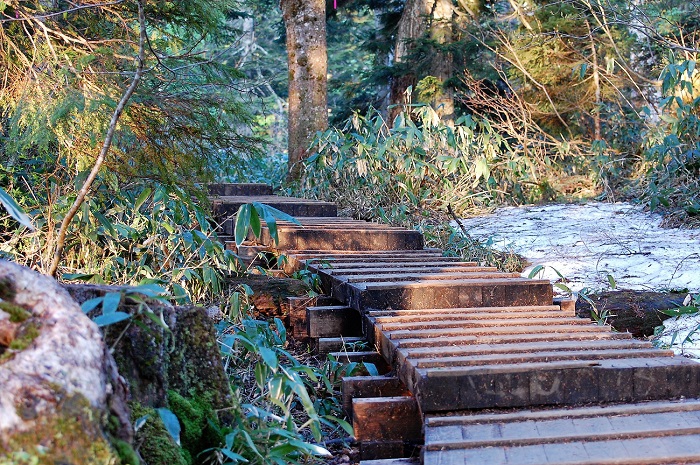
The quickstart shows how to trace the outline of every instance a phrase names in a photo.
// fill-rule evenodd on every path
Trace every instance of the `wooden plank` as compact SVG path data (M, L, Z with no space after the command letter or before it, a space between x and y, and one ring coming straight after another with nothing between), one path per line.
M367 347L368 343L364 337L330 337L328 338L319 338L316 342L316 349L319 354L326 354L332 352L336 352L345 350L352 351Z
M375 351L360 351L352 352L342 351L340 352L332 352L328 354L332 356L338 361L342 363L370 363L374 365L380 374L384 374L391 370L386 361L382 356L382 355Z
M393 440L408 441L422 441L422 420L416 400L412 397L406 396L397 396L395 397L358 398L352 400L353 420L353 427L356 440L361 441L389 441Z
M345 336L362 336L361 315L355 310L346 306L317 306L317 307L306 307L306 315L308 326L308 334L310 338L332 337Z
M352 377L343 377L341 389L343 407L348 417L352 419L352 399L359 398L396 397L405 396L410 396L410 392L406 388L404 384L396 377L382 376L354 376Z

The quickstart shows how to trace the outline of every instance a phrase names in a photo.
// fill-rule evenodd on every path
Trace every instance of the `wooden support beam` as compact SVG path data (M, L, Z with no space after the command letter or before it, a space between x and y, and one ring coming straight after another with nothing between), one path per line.
M353 376L342 378L342 397L343 407L349 419L353 417L352 405L353 399L360 398L392 397L407 396L411 395L403 383L396 377L378 376Z
M422 420L416 400L410 396L397 396L395 397L358 398L353 399L353 422L354 434L357 441L364 442L407 441L418 443L422 442Z
M308 334L310 338L332 337L345 336L362 336L362 331L361 318L359 313L350 307L338 305L339 306L311 306L306 308L306 317L308 324Z
M327 354L331 352L340 352L344 350L348 350L352 351L368 347L368 344L365 338L361 337L330 337L328 338L319 338L316 343L316 349L319 354Z
M376 367L379 374L383 374L389 372L390 368L385 359L377 351L369 351L347 352L343 351L341 352L331 352L330 355L336 358L339 362L348 364L349 363L371 363Z

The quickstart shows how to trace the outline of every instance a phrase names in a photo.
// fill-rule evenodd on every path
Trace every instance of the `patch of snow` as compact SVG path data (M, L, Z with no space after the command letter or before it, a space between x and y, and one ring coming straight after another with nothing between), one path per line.
M575 292L585 289L610 289L609 274L620 289L688 289L692 292L700 291L700 230L660 228L661 216L647 212L629 203L590 203L585 205L573 204L500 208L490 215L463 219L462 223L472 237L490 241L499 249L513 251L525 257L532 264L521 273L526 277L537 264L545 266L542 276L553 281L559 279L557 271L566 278L568 287Z
M655 338L655 344L659 347L672 349L676 354L685 356L696 359L700 359L700 314L685 315L668 319L663 322L663 332Z

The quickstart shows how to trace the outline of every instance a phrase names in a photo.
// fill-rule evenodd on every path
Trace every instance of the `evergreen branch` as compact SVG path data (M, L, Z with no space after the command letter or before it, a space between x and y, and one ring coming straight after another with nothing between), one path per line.
M54 254L48 274L54 278L64 252L66 235L71 222L82 205L109 152L119 119L129 100L136 90L144 72L146 39L146 25L144 7L145 0L137 0L138 5L139 35L139 45L137 70L131 83L122 96L115 109L111 119L103 145L95 163L67 214L63 219L59 230Z
M123 3L126 0L118 0L111 2L98 4L82 5L56 12L39 15L25 15L22 17L15 17L17 18L8 17L4 19L0 19L0 24L3 23L26 21L43 20L87 9L108 7Z

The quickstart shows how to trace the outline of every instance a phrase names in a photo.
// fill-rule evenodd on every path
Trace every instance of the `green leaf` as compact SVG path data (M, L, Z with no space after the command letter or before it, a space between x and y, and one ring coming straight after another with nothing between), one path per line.
M266 383L267 373L266 365L262 363L257 363L254 370L255 378L257 384L260 390L264 390L263 389Z
M370 376L379 376L379 373L377 367L373 363L367 362L363 362L363 365L367 371Z
M316 456L321 456L328 457L332 455L328 450L322 447L312 444L298 440L293 439L289 441L289 444L300 449L305 450Z
M95 277L96 275L97 274L73 273L66 273L61 276L65 280L71 281L75 280L80 281L88 281Z
M165 322L162 317L162 314L158 315L153 312L153 311L148 310L144 312L145 316L147 317L156 324L168 332L171 332L170 328L169 328Z
M352 425L348 422L340 418L338 418L334 416L327 415L322 418L324 418L339 425L348 435L352 436L354 433Z
M88 313L93 310L102 303L103 299L103 297L98 297L87 300L81 304L81 308L83 312L87 314Z
M129 319L131 316L130 314L123 312L116 311L116 312L105 314L98 316L93 319L94 323L99 327L107 326L113 324Z
M610 286L612 290L615 290L616 288L616 282L614 278L611 274L607 274L607 279Z
M681 306L677 308L662 310L658 310L663 314L674 317L675 316L688 315L697 314L700 310L698 307L692 306Z
M243 463L249 462L246 458L239 454L231 451L227 449L224 448L219 450L221 453L228 458L237 462L245 462Z
M177 417L172 411L166 408L158 408L157 410L164 425L166 429L177 445L179 446L181 445L180 440L181 427Z
M528 279L532 279L540 273L544 268L544 266L542 265L537 265L532 269L528 275Z
M118 308L121 301L122 294L119 292L111 292L106 294L103 298L102 307L102 311L103 315L114 313Z
M560 289L570 294L572 293L572 291L569 287L562 283L554 283L553 285L559 289Z
M290 222L297 225L301 226L301 223L297 219L290 215L280 210L268 205L262 204L257 202L253 202L253 204L258 211L260 207L269 213L270 215L279 220Z
M134 422L134 432L138 432L139 429L145 424L147 420L150 416L150 414L148 414L141 417Z
M247 235L248 229L250 225L251 211L251 204L243 204L239 209L237 213L234 233L236 245L239 246L243 243Z
M259 238L261 235L261 225L260 216L257 207L251 210L250 215L250 226L252 230L254 235Z
M31 222L31 220L24 211L15 201L4 189L0 188L0 202L11 217L17 221L31 230L35 229Z
M97 211L93 211L92 213L97 219L100 224L106 229L107 229L112 236L115 236L116 234L113 224L101 213Z
M277 370L278 364L278 359L277 355L274 350L267 347L260 347L259 352L263 360L268 367L274 372Z
M149 283L147 284L142 284L130 289L129 289L128 293L136 293L144 295L150 297L167 296L168 294L165 288L157 284L153 283Z

